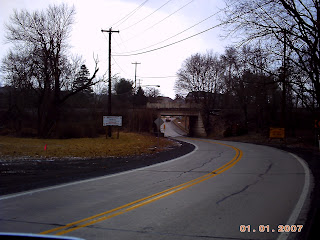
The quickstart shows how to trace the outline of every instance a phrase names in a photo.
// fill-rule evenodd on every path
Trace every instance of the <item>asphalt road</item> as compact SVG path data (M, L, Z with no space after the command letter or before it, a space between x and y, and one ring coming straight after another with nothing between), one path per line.
M177 137L181 136L186 135L186 133L178 127L171 121L169 122L163 122L165 123L161 125L161 132L165 134L163 135L166 137Z
M235 142L221 142L187 138L183 140L196 144L196 149L185 156L163 163L145 168L85 181L12 195L2 196L0 200L0 232L24 232L67 235L89 239L218 239L292 239L300 236L297 232L303 227L308 207L308 195L310 191L310 174L303 161L286 152L269 147Z

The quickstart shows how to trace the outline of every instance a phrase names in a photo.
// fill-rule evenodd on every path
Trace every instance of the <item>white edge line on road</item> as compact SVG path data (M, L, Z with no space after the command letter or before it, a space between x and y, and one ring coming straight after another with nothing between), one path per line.
M91 178L86 180L82 180L64 184L61 184L49 187L41 188L33 190L18 193L6 195L0 197L0 201L23 196L30 195L41 192L51 190L57 189L74 185L91 182L118 176L132 172L139 171L157 166L160 166L166 164L166 163L176 161L189 156L198 150L198 146L196 144L188 142L189 141L183 141L185 142L189 143L195 146L195 149L187 154L184 155L177 158L166 161L148 166L131 170L125 171L118 173L108 175L94 178ZM182 141L182 140L179 139L179 141Z
M303 166L305 174L305 181L303 189L299 199L288 220L286 224L287 225L296 225L296 222L300 214L304 204L307 198L310 188L310 183L311 179L310 175L310 171L305 161L296 155L292 153L288 153L291 155L299 161L299 163ZM289 237L290 233L291 232L282 232L277 239L278 240L285 240Z

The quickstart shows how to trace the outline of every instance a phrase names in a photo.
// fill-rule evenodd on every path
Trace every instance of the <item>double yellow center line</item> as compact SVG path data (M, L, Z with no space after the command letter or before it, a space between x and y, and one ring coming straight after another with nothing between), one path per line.
M98 223L125 213L158 200L195 185L212 178L222 173L230 168L236 164L241 158L243 154L241 150L233 146L221 143L197 139L198 141L202 141L211 143L218 144L229 147L235 150L236 153L232 160L227 163L219 168L209 173L197 178L182 184L152 195L135 201L119 207L96 215L74 222L65 225L60 227L41 232L41 234L49 234L62 235L73 231L82 228Z

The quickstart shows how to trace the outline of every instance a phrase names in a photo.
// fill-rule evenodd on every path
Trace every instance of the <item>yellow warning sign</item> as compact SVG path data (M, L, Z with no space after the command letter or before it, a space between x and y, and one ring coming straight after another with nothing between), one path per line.
M284 139L285 137L285 128L270 128L270 133L269 137L271 138Z

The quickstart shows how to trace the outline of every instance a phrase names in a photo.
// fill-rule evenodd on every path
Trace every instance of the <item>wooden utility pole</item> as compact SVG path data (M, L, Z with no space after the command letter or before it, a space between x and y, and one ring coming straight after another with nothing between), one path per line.
M112 112L111 97L111 34L114 32L119 33L119 31L115 31L111 28L108 30L101 30L101 32L108 32L109 34L109 77L108 84L109 82L108 95L108 116L111 116ZM108 126L108 136L111 137L112 135L111 126Z
M286 127L286 91L286 73L287 67L286 60L287 42L287 31L288 30L284 29L284 41L283 58L283 68L282 85L283 89L282 90L282 127Z
M136 76L137 68L137 64L141 64L142 63L135 62L131 64L135 64L135 86L134 87L136 91Z

